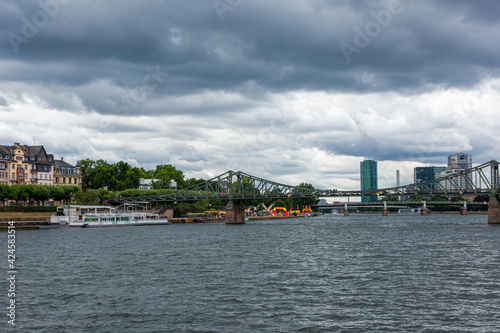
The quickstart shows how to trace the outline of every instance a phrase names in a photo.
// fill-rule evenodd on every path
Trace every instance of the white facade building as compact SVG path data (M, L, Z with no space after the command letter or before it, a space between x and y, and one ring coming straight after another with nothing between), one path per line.
M472 168L472 156L468 154L460 153L456 153L458 154L450 155L448 157L448 161L447 170L451 170L456 169L466 170Z
M140 184L138 189L141 190L151 190L152 188L152 182L157 181L159 180L155 179L150 179L140 178L139 180ZM175 189L177 187L177 183L173 180L171 180L170 186Z
M452 178L448 180L441 181L441 186L442 186L447 189L455 189L457 185L460 189L464 189L468 188L468 185L466 181L465 176L460 176L456 175L458 176ZM451 169L453 170L448 170L441 172L440 177L444 177L456 174L458 174L464 170L460 169Z

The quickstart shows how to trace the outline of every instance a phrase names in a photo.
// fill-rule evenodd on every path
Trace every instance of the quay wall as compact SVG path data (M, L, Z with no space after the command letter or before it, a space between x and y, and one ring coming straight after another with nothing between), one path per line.
M0 218L0 231L4 231L8 229L9 225L9 222L14 221L15 223L15 228L18 229L35 229L39 226L44 226L49 225L48 219L46 218L33 218L29 217L31 218Z

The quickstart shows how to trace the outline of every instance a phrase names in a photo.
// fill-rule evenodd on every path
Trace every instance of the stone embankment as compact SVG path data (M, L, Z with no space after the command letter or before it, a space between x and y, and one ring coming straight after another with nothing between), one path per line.
M8 230L9 222L14 221L16 229L35 229L41 226L45 226L49 225L48 218L44 217L29 217L25 218L0 218L0 230Z

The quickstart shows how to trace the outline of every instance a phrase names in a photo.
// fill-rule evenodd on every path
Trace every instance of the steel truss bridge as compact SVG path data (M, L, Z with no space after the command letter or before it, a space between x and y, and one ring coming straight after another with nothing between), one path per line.
M259 199L331 197L348 197L404 195L433 195L437 194L446 195L459 195L470 194L495 196L499 189L499 161L493 160L467 170L460 171L431 181L394 187L370 190L345 191L334 189L321 190L288 185L275 182L250 175L240 171L228 171L218 176L196 185L182 189L168 191L159 194L134 197L120 197L109 200L116 203L133 202L170 202L212 200L237 201Z

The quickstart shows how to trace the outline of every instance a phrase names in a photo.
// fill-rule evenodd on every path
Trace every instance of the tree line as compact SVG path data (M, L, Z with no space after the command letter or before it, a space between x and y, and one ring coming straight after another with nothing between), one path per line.
M129 163L121 161L114 163L109 163L103 159L97 161L86 159L79 161L81 170L82 180L82 186L84 190L105 188L113 192L131 189L137 189L140 184L140 178L151 179L155 180L151 183L152 189L178 189L193 185L205 180L195 178L185 179L183 172L171 165L157 165L154 170L146 170L141 167L132 167Z
M40 205L44 205L50 198L58 201L64 201L69 204L73 195L80 191L79 186L57 186L35 185L24 184L13 186L2 184L0 187L0 199L3 203L8 200L16 201L17 205L21 202L36 202Z

